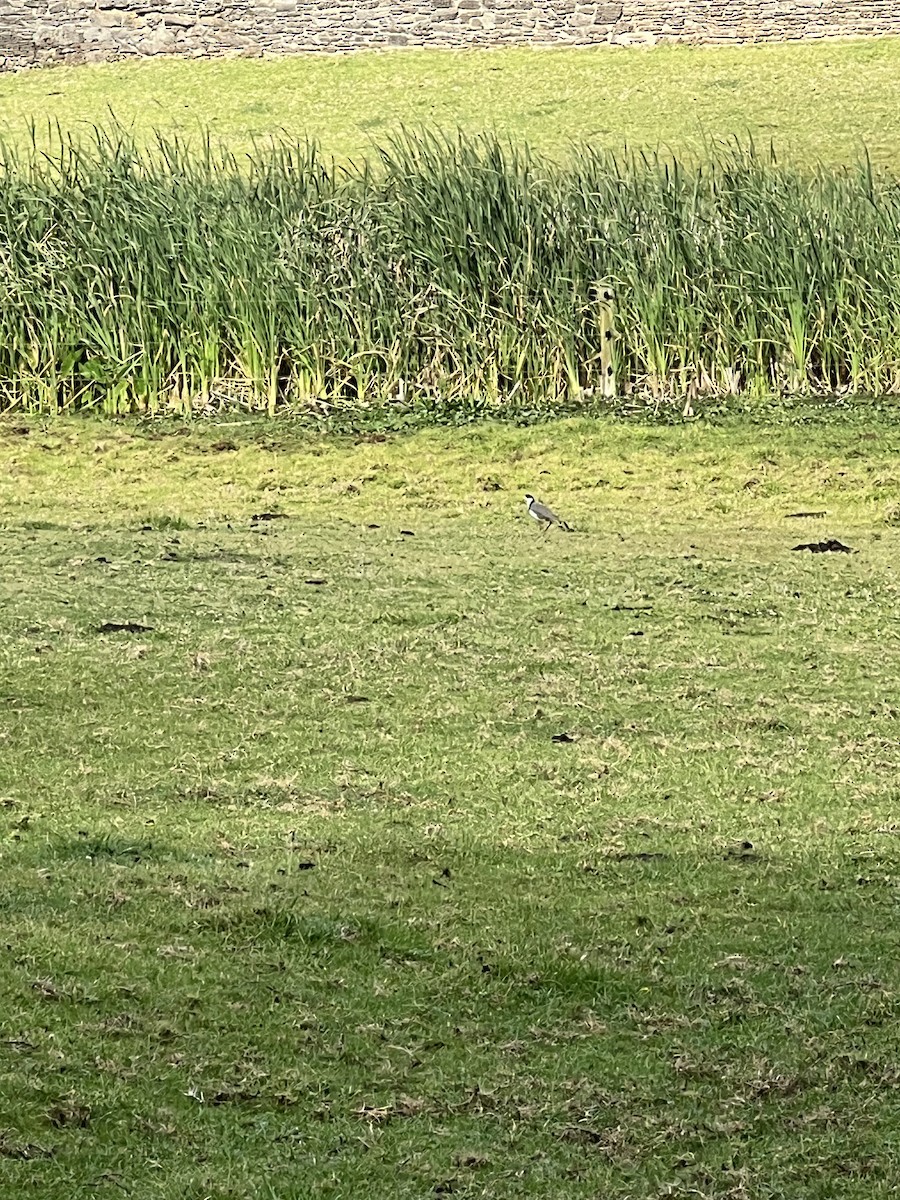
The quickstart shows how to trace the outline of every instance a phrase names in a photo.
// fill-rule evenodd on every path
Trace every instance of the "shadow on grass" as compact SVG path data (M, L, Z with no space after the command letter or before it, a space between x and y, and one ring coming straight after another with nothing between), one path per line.
M67 862L80 863L88 862L101 864L105 862L134 865L146 862L162 862L190 858L175 848L146 839L132 839L109 833L95 834L81 832L74 837L64 836L54 836L47 842L41 857L57 863Z

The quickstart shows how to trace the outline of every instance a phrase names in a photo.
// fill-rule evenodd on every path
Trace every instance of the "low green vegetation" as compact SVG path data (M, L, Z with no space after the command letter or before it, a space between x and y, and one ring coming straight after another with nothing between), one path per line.
M680 157L708 157L708 142L752 135L761 146L773 140L782 155L803 166L856 162L865 145L877 163L900 171L900 141L894 117L900 103L900 38L736 47L660 46L652 50L605 47L583 50L514 48L491 51L421 51L302 56L273 60L183 61L161 59L0 75L0 134L21 142L31 121L57 123L74 135L109 122L110 110L143 141L158 129L196 139L206 128L235 150L248 150L256 137L318 138L326 153L342 160L366 155L404 127L498 133L529 142L542 152L565 158L572 144L588 143L618 152L625 147L670 151Z
M5 918L0 970L0 1194L4 1199L295 1200L312 1196L473 1197L880 1200L896 1190L900 1093L897 887L898 495L896 422L855 407L840 422L799 410L781 420L661 428L579 419L524 429L506 425L336 438L307 433L288 420L174 424L10 417L0 424L0 903ZM524 513L523 490L549 501L576 529L542 535ZM791 548L832 538L858 552L816 554Z
M101 406L108 411L285 407L364 412L386 404L400 411L549 413L562 404L593 403L607 391L641 403L690 405L746 393L886 394L897 391L900 194L894 178L863 164L852 170L802 173L736 147L699 168L645 156L621 158L589 149L565 167L490 138L405 137L380 150L377 163L337 172L311 148L276 144L246 165L210 148L200 157L171 142L142 154L126 136L97 134L90 150L64 141L54 156L9 154L0 167L0 386L5 404L43 411Z

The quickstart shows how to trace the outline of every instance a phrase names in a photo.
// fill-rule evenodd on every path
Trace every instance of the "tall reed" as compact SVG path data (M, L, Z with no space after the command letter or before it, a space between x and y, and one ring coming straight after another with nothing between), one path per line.
M311 145L271 144L239 162L225 150L161 140L143 152L124 133L96 131L86 146L61 136L54 151L0 152L0 405L52 411L98 406L112 412L206 409L236 403L273 412L283 405L541 406L602 391L601 287L612 286L618 303L612 358L617 393L658 402L745 393L894 393L900 387L900 186L868 167L802 174L739 146L693 168L662 157L613 155L585 146L561 166L489 137L403 135L357 166L336 168Z

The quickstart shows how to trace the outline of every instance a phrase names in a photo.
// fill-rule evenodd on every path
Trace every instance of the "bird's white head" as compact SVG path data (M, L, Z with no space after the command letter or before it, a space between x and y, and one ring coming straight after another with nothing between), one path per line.
M529 508L531 504L535 502L535 498L533 495L526 493L525 496L525 501Z

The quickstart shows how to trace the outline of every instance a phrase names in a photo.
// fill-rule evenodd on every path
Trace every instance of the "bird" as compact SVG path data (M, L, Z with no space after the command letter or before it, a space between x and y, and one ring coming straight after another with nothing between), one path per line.
M530 494L526 494L525 498L528 514L540 524L544 533L554 524L567 532L571 532L571 527L557 516L554 512Z

